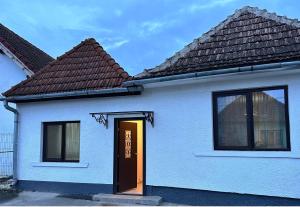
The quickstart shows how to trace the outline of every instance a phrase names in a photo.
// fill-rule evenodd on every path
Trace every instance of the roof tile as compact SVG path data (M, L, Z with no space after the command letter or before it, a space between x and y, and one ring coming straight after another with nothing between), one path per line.
M49 93L65 92L74 91L96 89L102 89L120 87L123 82L132 79L122 67L108 54L104 50L94 39L90 38L85 40L63 55L59 57L54 61L47 65L29 79L22 82L4 93L5 96L10 96L31 95Z
M190 44L160 65L155 68L146 70L142 73L137 75L134 79L139 79L173 75L178 74L235 67L248 66L259 64L265 64L275 62L300 60L300 21L293 19L289 19L257 8L249 7L244 7L236 12L207 33Z
M50 62L54 60L53 58L18 35L4 26L5 25L0 24L0 43L4 45L11 52L30 70L33 72L36 72Z

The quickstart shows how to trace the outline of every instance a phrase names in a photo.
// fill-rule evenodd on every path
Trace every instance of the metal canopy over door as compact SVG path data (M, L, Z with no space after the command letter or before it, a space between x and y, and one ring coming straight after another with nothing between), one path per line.
M137 184L137 124L128 122L120 121L118 131L118 150L117 154L118 162L118 182L118 192L123 192L133 188L136 188Z

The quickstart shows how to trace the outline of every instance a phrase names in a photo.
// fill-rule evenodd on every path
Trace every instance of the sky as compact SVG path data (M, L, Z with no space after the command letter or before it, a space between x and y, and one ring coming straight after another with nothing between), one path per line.
M300 18L299 7L300 9L300 0L146 0L42 0L0 0L1 9L0 16L0 22L53 57L59 56L71 49L85 39L91 37L95 38L105 49L129 74L134 75L146 69L153 68L194 40L231 15L235 10L247 5L254 6L291 18Z

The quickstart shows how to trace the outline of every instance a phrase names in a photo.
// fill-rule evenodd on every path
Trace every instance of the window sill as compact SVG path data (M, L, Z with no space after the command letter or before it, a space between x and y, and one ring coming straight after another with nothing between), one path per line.
M194 157L199 158L258 158L269 159L267 158L274 159L300 159L300 157L298 156L293 155L275 154L271 155L263 154L251 154L253 155L240 153L238 154L232 154L234 153L226 154L207 154L193 153ZM248 150L247 152L249 152Z
M69 168L87 168L89 165L89 163L75 163L59 162L33 162L31 163L33 167L52 167Z

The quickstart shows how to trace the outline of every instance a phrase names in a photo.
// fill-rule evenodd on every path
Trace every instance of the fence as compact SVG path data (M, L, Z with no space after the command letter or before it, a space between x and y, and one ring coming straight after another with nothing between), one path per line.
M13 134L7 133L0 133L0 179L4 179L12 176L13 174Z

